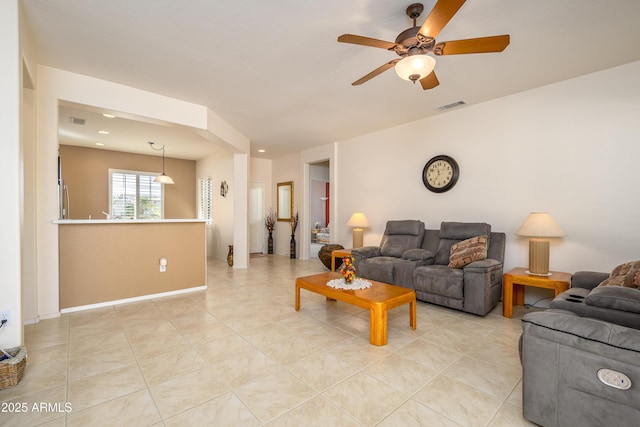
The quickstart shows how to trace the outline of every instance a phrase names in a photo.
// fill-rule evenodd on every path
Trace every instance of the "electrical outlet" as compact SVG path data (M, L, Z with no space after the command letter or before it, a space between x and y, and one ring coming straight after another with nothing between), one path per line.
M0 321L4 320L8 320L7 321L4 326L11 326L12 324L11 311L9 310L1 310L0 313Z

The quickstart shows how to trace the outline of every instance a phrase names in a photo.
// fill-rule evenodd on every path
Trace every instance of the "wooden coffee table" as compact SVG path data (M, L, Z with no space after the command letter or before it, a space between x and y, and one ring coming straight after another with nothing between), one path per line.
M332 288L326 285L329 280L342 277L339 273L327 272L319 274L296 278L295 310L298 311L300 307L300 289L304 289L324 296L328 298L370 310L370 343L379 346L387 345L387 310L409 303L410 307L409 323L414 331L416 327L416 298L415 291L402 287L369 280L373 284L370 288L359 290L345 290Z

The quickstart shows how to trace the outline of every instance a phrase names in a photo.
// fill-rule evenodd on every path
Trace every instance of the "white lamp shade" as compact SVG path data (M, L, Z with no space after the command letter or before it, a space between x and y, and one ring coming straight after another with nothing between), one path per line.
M347 224L347 226L357 228L365 228L370 227L370 225L368 220L364 214L360 212L357 212L352 215Z
M516 232L516 235L534 237L559 237L567 235L564 231L548 212L532 212Z
M173 179L169 176L168 176L163 173L163 174L156 176L156 179L155 177L154 182L160 183L163 184L174 184L174 183Z
M399 61L395 66L395 70L398 76L405 80L414 82L423 78L430 74L434 69L436 62L432 56L424 54L419 55L414 55L408 56Z

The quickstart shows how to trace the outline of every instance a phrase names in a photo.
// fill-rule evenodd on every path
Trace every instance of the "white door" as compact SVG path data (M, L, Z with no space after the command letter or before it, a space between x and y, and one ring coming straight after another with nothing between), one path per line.
M250 226L249 230L250 246L250 253L262 253L265 251L264 244L265 229L264 222L264 209L263 205L264 193L264 185L262 182L252 181L250 185L250 204L249 208L250 212Z

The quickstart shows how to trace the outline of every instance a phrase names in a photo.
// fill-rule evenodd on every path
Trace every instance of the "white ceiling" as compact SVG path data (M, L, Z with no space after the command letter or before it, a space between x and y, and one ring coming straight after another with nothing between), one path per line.
M336 37L347 32L394 42L397 34L413 25L404 12L409 3L384 0L244 0L239 2L216 0L90 0L23 0L25 16L33 40L38 49L38 63L88 75L207 106L253 141L251 156L273 158L442 113L437 107L461 100L470 105L619 65L640 60L640 0L468 0L439 35L438 42L510 33L512 42L503 53L437 56L436 72L441 85L429 92L402 80L390 70L358 87L350 83L397 56L382 49L338 43ZM418 21L420 26L436 0L424 0L425 11ZM142 141L162 137L155 133Z

